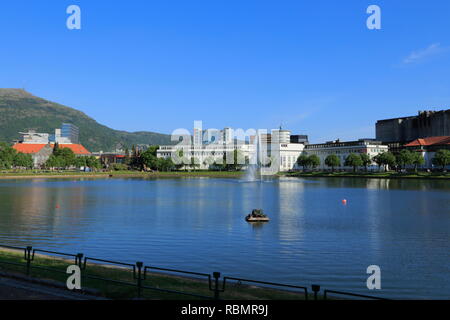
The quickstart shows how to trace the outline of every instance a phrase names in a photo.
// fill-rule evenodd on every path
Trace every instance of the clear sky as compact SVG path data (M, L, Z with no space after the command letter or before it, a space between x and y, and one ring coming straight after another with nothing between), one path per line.
M178 128L192 128L194 120L202 120L207 128L275 128L281 124L295 133L309 134L312 142L336 139L374 138L375 120L416 114L418 110L450 108L450 0L383 1L379 0L270 0L141 0L114 1L16 0L0 2L0 88L24 88L36 95L79 109L99 122L115 129L134 131L144 130L169 133ZM81 30L68 30L66 26L66 9L71 3L81 7ZM368 30L366 9L372 3L381 7L382 30Z

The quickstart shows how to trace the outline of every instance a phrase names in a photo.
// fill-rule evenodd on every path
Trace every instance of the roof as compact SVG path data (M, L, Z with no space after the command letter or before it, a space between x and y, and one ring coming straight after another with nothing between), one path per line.
M22 143L18 143L13 146L13 148L19 152L29 154L34 154L40 151L41 149L47 145L48 144L32 144ZM76 155L90 155L90 153L85 147L80 144L59 144L60 149L61 148L68 148L72 150ZM51 144L51 148L55 145Z
M46 145L44 144L30 144L18 143L14 145L13 148L19 152L29 154L33 154L38 152Z
M444 145L450 145L450 136L439 136L437 137L419 138L405 145L405 147L422 146Z

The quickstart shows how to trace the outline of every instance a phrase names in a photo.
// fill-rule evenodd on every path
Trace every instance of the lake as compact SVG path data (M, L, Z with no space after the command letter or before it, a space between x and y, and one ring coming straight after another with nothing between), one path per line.
M82 252L93 257L129 262L143 261L148 265L210 273L218 270L222 275L299 285L319 284L325 288L392 298L419 299L425 298L450 299L450 184L448 180L422 180L331 178L276 178L253 182L236 179L196 178L162 179L94 179L78 178L74 179L34 179L0 180L0 244L34 247L72 253ZM371 291L366 288L366 268L372 264L381 267L381 291ZM258 225L247 223L243 218L255 208L262 208L271 219L269 223Z

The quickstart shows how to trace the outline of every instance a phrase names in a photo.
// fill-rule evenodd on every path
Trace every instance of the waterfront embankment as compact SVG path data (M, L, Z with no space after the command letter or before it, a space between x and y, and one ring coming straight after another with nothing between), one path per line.
M333 172L291 172L289 173L282 173L278 174L279 176L294 177L302 177L311 178L315 177L320 178L358 178L381 179L450 179L450 173L438 172L429 173L427 172L407 173L389 172Z
M188 177L202 177L225 178L238 178L244 175L244 172L240 171L185 171L163 172L148 172L126 171L98 172L78 172L74 171L46 172L18 171L16 172L10 172L0 173L0 179L19 179L42 178L118 178L165 178Z
M162 178L197 177L226 178L239 178L245 176L245 171L183 171L161 172L116 171L106 172L90 172L68 171L10 171L6 172L0 172L0 179L19 179L42 178L137 178ZM360 178L383 179L450 179L450 173L440 172L436 172L430 173L426 172L410 173L386 172L329 172L319 171L317 172L286 172L276 174L280 177L331 178Z
M74 264L73 260L42 254L35 254L31 264L30 277L25 277L26 263L23 252L0 248L0 274L8 278L26 280L36 283L49 283L55 287L64 287L68 276L66 272L67 267ZM83 271L82 288L88 293L111 299L132 299L136 297L136 275L131 268L89 262ZM159 300L198 299L202 297L210 297L214 294L209 285L208 281L194 278L148 271L141 283L142 287L142 298ZM301 300L305 298L303 293L242 284L243 283L233 284L229 283L224 292L220 294L221 299L234 300Z

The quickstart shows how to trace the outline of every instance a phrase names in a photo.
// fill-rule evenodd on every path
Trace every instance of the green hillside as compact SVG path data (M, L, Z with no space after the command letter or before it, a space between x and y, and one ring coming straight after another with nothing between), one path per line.
M0 141L9 142L20 138L19 132L29 129L34 129L38 132L49 133L54 133L54 128L60 128L63 122L73 123L80 128L80 141L89 151L109 151L121 146L130 147L135 144L170 144L170 136L168 135L151 132L127 132L114 130L100 124L80 111L34 96L24 90L18 89L0 89Z

